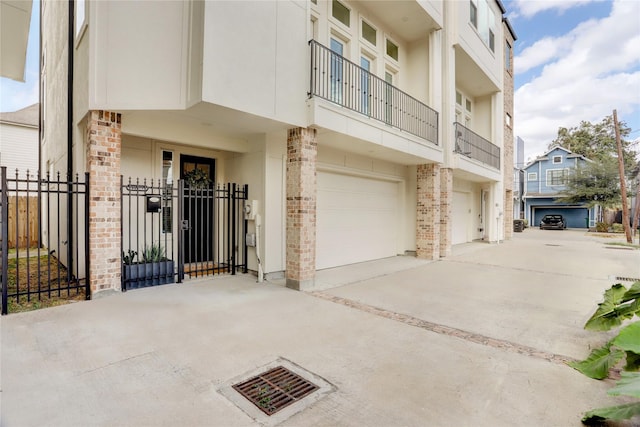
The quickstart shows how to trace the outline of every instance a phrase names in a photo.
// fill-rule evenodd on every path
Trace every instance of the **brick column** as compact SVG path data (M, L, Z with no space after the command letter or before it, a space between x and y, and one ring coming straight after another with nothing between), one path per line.
M313 287L315 276L316 246L316 165L317 153L316 130L308 128L296 128L288 130L287 147L286 188L287 210L286 251L286 286L298 290L303 290Z
M417 211L416 222L417 226L416 235L416 252L418 258L435 260L439 259L440 253L440 166L436 164L425 164L417 166Z
M120 176L121 141L121 115L118 113L98 110L89 112L87 128L87 170L90 176L90 190L91 194L89 212L89 235L90 283L92 294L107 290L121 290L121 225L121 199Z
M453 178L453 170L450 168L442 168L440 171L440 257L451 256L452 236L452 224L451 220L452 216ZM465 225L459 224L456 226L467 226Z

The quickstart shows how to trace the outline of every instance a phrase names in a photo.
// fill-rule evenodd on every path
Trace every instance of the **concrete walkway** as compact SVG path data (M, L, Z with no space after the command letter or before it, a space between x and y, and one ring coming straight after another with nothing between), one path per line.
M607 334L587 333L581 328L616 277L640 278L640 252L604 244L614 241L579 231L542 231L529 228L502 245L475 243L455 247L453 257L433 263L402 257L318 272L318 290L306 293L289 290L280 282L257 284L251 275L223 277L133 291L101 299L1 318L1 425L6 426L247 426L259 424L297 426L579 426L583 411L623 401L605 395L612 382L590 380L563 364L567 360L585 357L593 346L605 342ZM229 386L263 367L282 364L326 384L321 395L311 395L270 418L256 410L241 409Z

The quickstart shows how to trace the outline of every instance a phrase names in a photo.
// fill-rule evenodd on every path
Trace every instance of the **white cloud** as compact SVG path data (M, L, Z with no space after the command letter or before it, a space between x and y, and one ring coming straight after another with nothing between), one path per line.
M513 17L522 16L526 18L530 18L539 13L549 10L555 10L561 13L571 8L596 1L603 1L601 0L516 0L514 1L516 13L512 14Z
M640 29L637 18L640 14L640 2L623 0L616 0L610 16L602 19L585 21L561 37L540 39L515 58L516 71L521 73L539 66L543 66L541 73L515 92L515 134L525 139L527 156L539 155L556 136L558 128L577 126L582 120L597 122L617 109L620 119L628 123L633 119L640 121L640 51Z

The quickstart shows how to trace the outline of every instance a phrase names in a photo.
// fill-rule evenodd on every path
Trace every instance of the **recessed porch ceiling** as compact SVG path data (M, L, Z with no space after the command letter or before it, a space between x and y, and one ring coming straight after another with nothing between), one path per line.
M381 22L385 27L393 29L394 34L405 40L410 42L426 36L431 31L440 27L420 5L417 1L411 1L397 0L393 1L381 0L372 1L370 0L358 0L351 2L357 9L363 12L364 16L375 17L376 21Z
M461 46L455 46L456 76L456 85L463 90L469 95L475 97L479 97L491 94L501 90L491 79L464 50Z
M333 148L351 153L404 165L416 165L430 163L425 158L398 151L382 145L376 144L344 134L321 128L317 134L317 141L319 148L324 146Z

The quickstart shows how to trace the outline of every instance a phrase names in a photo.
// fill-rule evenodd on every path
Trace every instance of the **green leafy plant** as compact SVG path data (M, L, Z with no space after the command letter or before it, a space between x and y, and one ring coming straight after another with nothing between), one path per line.
M142 262L145 263L160 262L166 260L165 254L164 252L164 248L158 244L152 244L145 247L142 253Z
M137 255L137 251L133 251L130 248L126 254L123 250L123 260L124 264L129 265L133 264L135 263L135 259Z
M588 377L601 380L608 377L611 370L625 360L621 378L607 394L615 396L622 395L640 398L640 351L640 320L627 324L619 330L618 334L603 346L592 351L588 358L582 361L571 362L568 364ZM621 284L615 284L609 289L604 292L604 299L585 325L585 329L596 331L606 331L622 326L624 322L640 316L640 281L636 281L629 289ZM586 413L582 419L583 423L596 423L605 420L624 420L640 415L640 401L616 406L595 409Z

